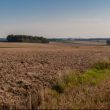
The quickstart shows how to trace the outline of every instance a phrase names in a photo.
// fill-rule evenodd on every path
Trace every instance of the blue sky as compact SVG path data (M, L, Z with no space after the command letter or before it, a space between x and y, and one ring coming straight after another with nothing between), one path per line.
M110 0L0 0L0 36L6 36L9 34L21 34L38 35L42 35L48 37L98 37L109 37L110 35Z

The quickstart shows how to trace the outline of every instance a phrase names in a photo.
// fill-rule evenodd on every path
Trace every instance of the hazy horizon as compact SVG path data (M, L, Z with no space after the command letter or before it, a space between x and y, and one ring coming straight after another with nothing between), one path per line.
M34 35L45 36L49 38L60 38L71 37L84 38L106 38L110 37L110 0L7 0L0 0L0 37L5 37L9 34L17 34Z

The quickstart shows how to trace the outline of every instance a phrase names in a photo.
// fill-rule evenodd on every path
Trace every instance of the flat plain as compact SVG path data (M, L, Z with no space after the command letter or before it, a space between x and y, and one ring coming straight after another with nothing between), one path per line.
M18 109L29 108L35 108L35 104L36 102L36 107L39 106L44 107L43 104L47 107L44 108L75 108L73 107L79 108L83 108L85 103L85 108L91 108L89 107L98 108L108 108L110 103L110 101L105 102L97 103L97 101L93 103L89 103L89 101L80 104L76 107L73 103L72 107L69 103L68 105L69 100L65 102L59 102L59 104L55 105L48 105L49 99L49 98L43 99L45 98L42 99L42 93L46 92L41 92L47 88L51 88L55 83L56 85L56 79L58 75L65 74L65 72L70 71L78 71L83 72L89 69L96 62L103 59L110 58L110 47L105 45L106 46L97 45L99 46L84 46L71 44L61 43L40 44L22 43L0 43L0 104L1 108L10 108L8 109L14 108ZM102 91L106 91L107 89L107 93L109 93L110 91L110 80L106 80L105 83L101 84L101 86L99 86L99 90L95 89L97 88L92 89L92 87L90 87L91 95L93 94L93 96L99 93L96 92ZM81 97L85 98L82 96L84 95L79 92L79 97L78 94L78 90L77 87L74 91L72 96L76 95L79 99L75 100L79 103L81 101L80 98ZM34 91L40 91L41 95L41 99L36 96L30 96L30 93L34 94ZM46 100L47 104L47 105L44 104L42 100ZM109 94L106 94L107 96L106 97L110 98ZM40 101L36 100L38 101L32 102L37 99L37 97ZM79 87L79 91L81 91L81 87ZM89 92L89 86L88 88L87 86L88 90ZM91 93L93 92L96 93L96 94ZM100 92L102 96L103 93ZM32 98L34 97L35 99Z

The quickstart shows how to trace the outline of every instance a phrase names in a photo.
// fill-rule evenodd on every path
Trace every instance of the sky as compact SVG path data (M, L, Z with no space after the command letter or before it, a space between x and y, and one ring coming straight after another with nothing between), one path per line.
M82 38L86 38L90 37L91 38L106 37L110 37L110 0L0 0L0 37L5 37L10 34L16 34L35 35L44 36L49 38L53 38L57 37L57 38L61 37Z

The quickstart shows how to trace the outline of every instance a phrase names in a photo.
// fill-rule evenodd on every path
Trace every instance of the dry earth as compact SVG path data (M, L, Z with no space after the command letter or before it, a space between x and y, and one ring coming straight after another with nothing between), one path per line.
M39 91L42 86L51 87L51 85L55 83L55 79L57 74L62 73L63 75L63 71L73 69L77 69L81 71L83 71L90 67L94 62L103 58L110 57L110 47L104 46L77 46L70 44L71 45L65 44L56 43L44 44L32 44L24 43L0 43L0 105L15 105L17 106L21 99L24 100L28 93L26 92L29 90L33 90L33 88ZM23 105L23 104L24 103L20 104Z

